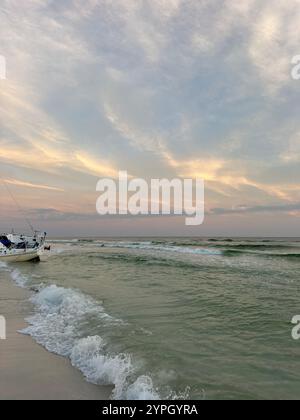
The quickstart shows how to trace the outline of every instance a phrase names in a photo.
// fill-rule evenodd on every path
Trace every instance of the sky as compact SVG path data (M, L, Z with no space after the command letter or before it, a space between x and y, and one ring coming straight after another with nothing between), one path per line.
M6 58L6 80L0 80L0 174L26 214L37 228L48 231L50 236L202 236L300 236L300 81L291 78L292 58L300 53L300 0L291 0L0 0L0 55ZM205 220L202 226L186 227L181 216L100 217L96 212L96 183L102 177L116 177L119 170L127 170L130 176L140 178L203 178L205 182ZM0 215L0 230L5 231L12 227L25 228L22 216L5 187L0 185L1 202Z

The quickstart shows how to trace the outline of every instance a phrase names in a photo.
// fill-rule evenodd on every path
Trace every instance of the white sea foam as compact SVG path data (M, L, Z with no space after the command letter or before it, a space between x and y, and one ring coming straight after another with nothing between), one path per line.
M70 358L72 365L80 370L89 382L97 384L114 385L113 399L160 399L154 388L151 378L147 376L141 376L133 380L135 370L131 355L125 353L115 354L109 354L105 349L105 344L102 338L98 336L90 336L81 338L84 333L80 327L90 317L96 318L99 322L110 323L112 327L123 322L107 314L100 303L76 290L51 285L43 288L37 288L38 292L29 299L35 304L37 310L35 314L27 319L29 326L20 332L29 335L51 352ZM28 278L17 269L9 270L6 263L0 263L0 268L6 269L10 271L11 276L18 286L24 288L28 282Z
M24 275L17 269L13 269L15 270L10 271L10 274L12 278L19 287L25 288L27 283L28 283L28 278Z
M57 255L61 254L70 250L70 248L59 248L55 247L51 249L51 254L53 255Z
M75 243L79 241L79 239L75 239L77 238L73 239L54 239L50 242L57 243Z
M154 385L151 377L147 375L138 375L138 364L133 362L132 354L124 353L113 353L103 339L98 335L88 336L87 326L90 318L100 323L104 323L112 328L120 323L124 324L123 321L112 317L106 313L101 303L84 294L77 290L64 288L55 285L45 286L41 284L35 287L36 293L30 299L36 308L36 314L26 319L29 326L20 332L29 335L49 351L69 358L73 366L80 370L88 381L100 385L114 385L112 399L141 400L158 400L162 398ZM28 284L28 278L17 269L13 269L4 263L0 263L0 269L9 271L12 278L18 286L25 288ZM176 394L170 393L167 398L173 399Z
M0 269L5 270L3 271L7 271L7 264L5 262L1 262L0 260Z
M138 395L138 399L143 400L159 400L160 398L159 394L158 393L154 388L152 380L149 376L144 375L139 377L138 377L136 381L128 387L126 395L127 400L136 400Z
M76 290L51 285L46 287L31 298L37 309L36 314L28 318L29 327L25 328L22 332L31 336L40 344L50 351L70 358L72 364L82 372L88 381L97 384L114 384L113 399L160 399L154 388L151 378L147 376L136 377L134 364L131 355L124 353L114 354L109 351L103 339L98 336L86 336L81 326L85 325L90 317L96 318L99 323L111 323L112 327L118 321L107 314L101 304L89 297Z
M208 255L222 255L222 251L204 248L194 248L190 247L167 245L159 245L144 241L140 242L125 242L120 241L118 242L102 242L101 245L102 246L110 248L125 248L134 249L153 250L182 253L185 254Z
M83 321L90 316L94 316L108 320L113 319L105 313L101 305L94 301L93 299L83 295L79 292L54 285L46 287L30 299L36 306L39 312L27 319L30 325L23 332L31 335L36 341L44 346L50 351L65 356L69 356L75 340L79 333L78 329L80 321Z
M130 355L125 353L121 354L111 355L105 354L105 344L99 336L95 336L82 339L76 342L71 353L71 364L81 370L89 382L97 384L114 384L115 387L112 395L114 399L159 399L159 395L154 389L152 379L148 376L139 376L133 383L129 380L134 373L135 369Z

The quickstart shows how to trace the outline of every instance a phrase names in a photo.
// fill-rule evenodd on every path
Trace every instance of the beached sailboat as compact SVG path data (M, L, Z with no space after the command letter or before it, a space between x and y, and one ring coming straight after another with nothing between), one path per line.
M9 262L16 262L39 261L42 251L43 253L46 237L46 233L34 232L33 236L21 235L13 233L9 234L4 234L0 235L0 261Z
M46 232L42 233L34 229L31 223L25 215L19 204L10 190L5 180L0 176L0 180L6 189L12 200L15 204L20 213L24 216L25 221L28 225L33 235L16 234L13 230L11 234L0 234L0 262L15 262L38 261L40 260L41 253L45 250Z

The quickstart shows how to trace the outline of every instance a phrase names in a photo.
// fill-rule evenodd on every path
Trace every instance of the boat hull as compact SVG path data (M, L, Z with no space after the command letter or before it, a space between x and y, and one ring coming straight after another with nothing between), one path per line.
M21 253L13 254L0 255L0 261L5 262L22 262L35 261L39 261L40 259L39 252L41 251L37 250L35 250L31 252L25 252Z

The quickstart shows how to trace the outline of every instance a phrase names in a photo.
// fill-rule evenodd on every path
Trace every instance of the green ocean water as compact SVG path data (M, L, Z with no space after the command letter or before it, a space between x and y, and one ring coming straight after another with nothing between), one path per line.
M171 398L208 399L298 399L300 395L300 342L292 338L292 318L300 313L300 239L253 239L133 238L129 239L52 240L52 256L38 264L22 264L3 267L20 286L32 289L34 312L28 320L29 326L25 332L50 351L70 358L74 367L80 369L88 381L98 384L114 383L116 389L111 397L116 399Z

